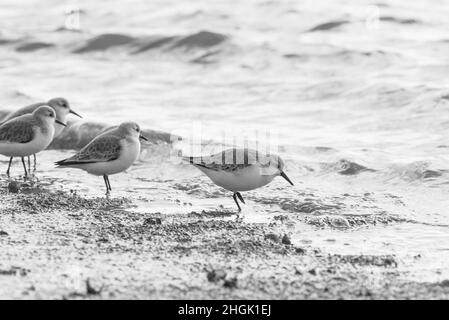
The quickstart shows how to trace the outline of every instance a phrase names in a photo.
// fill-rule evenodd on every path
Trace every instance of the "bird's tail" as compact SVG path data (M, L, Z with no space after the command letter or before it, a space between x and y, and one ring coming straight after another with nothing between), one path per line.
M194 158L196 157L184 156L182 157L182 161L187 163L194 164Z
M204 164L205 160L206 157L200 157L202 156L197 157L187 156L183 156L182 159L183 162L189 163L195 165L199 165Z
M182 157L182 160L185 162L189 163L198 168L201 170L201 168L211 169L205 164L205 158L203 157Z
M59 167L68 166L75 164L74 161L70 161L69 157L68 159L64 159L56 162L54 164Z
M58 161L54 163L55 165L60 166L64 166L64 162L67 160L65 159Z

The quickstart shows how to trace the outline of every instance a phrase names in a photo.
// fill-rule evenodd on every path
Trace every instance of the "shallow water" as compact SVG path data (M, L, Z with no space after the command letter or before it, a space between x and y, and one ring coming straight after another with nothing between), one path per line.
M107 6L85 1L26 1L2 1L0 8L0 98L2 110L12 110L22 105L64 95L85 121L113 125L125 120L137 120L142 127L182 136L185 143L177 145L187 153L199 151L188 148L190 140L197 146L220 147L224 136L239 145L242 137L261 140L268 131L287 165L286 171L295 183L293 188L279 178L263 189L246 193L245 222L271 223L276 215L288 215L294 222L292 241L309 241L329 252L395 254L402 260L411 277L421 280L439 280L449 277L449 224L448 175L446 131L449 125L449 98L447 74L449 70L448 3L440 0L430 6L424 1L410 3L403 0L378 3L367 1L319 1L247 1L231 5L223 1L197 1L188 4L182 1L129 1L125 7L120 1L110 1ZM129 209L145 212L180 213L236 210L229 193L217 188L194 168L170 162L167 155L173 148L153 136L153 145L144 149L138 162L124 174L110 177L114 196L131 196L134 205ZM56 149L40 153L37 176L44 187L71 189L90 197L103 194L103 180L79 171L54 168L53 162L72 154L72 151ZM68 9L80 8L79 30L65 30ZM355 226L344 221L359 216L366 224ZM202 141L192 140L194 130L201 130ZM17 161L12 174L20 174L21 166ZM94 130L95 126L88 124L86 131ZM315 218L323 218L324 222L316 224ZM7 159L2 157L1 164L6 166ZM343 219L335 225L333 218Z

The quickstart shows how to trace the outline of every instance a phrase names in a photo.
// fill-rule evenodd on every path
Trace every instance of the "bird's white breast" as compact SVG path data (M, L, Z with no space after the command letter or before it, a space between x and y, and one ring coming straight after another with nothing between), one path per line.
M120 142L121 145L120 154L118 158L114 160L101 162L81 164L74 166L84 170L91 174L98 175L110 175L122 172L129 168L137 159L140 153L140 142L136 139L122 139Z
M46 125L47 127L44 133L41 128L37 126L33 126L34 134L33 140L26 143L8 142L0 142L0 153L6 156L18 157L22 157L27 156L38 153L48 147L51 142L53 138L54 132L54 127L51 125Z
M263 186L267 184L273 180L274 176L261 175L261 171L259 165L252 165L245 168L238 170L229 172L227 171L216 171L199 167L214 183L226 189L234 192L241 191L246 191L255 189Z

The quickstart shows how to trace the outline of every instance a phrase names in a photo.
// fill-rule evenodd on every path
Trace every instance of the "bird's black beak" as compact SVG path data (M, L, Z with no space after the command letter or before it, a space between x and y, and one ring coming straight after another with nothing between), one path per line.
M56 119L55 118L55 122L65 127L67 126L67 125L60 121Z
M69 113L71 113L81 118L83 117L77 113L71 109L70 109Z
M293 186L294 184L292 182L284 172L281 172L280 175L285 179Z
M147 141L149 141L147 140L149 139L144 136L140 134L139 138L144 140Z

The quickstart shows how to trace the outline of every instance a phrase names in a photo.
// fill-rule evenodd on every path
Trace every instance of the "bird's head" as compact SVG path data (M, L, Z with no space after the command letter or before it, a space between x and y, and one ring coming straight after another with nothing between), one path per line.
M68 101L64 98L58 97L59 98L54 98L50 100L49 99L48 105L52 107L56 112L57 119L64 121L66 117L69 113L71 113L81 118L82 118L80 115L73 110L71 108Z
M284 171L285 164L281 157L277 155L271 154L273 155L267 155L267 158L265 164L263 168L263 174L275 177L276 176L281 176L286 180L292 185L293 185L292 181L287 176Z
M148 141L148 139L144 136L141 134L141 130L139 125L137 123L133 122L125 122L121 124L120 123L119 129L127 135L145 140L146 141Z
M40 120L50 124L57 123L61 125L66 126L66 124L56 119L56 113L54 109L52 107L48 106L41 106L34 111L33 114L34 117L39 119Z

